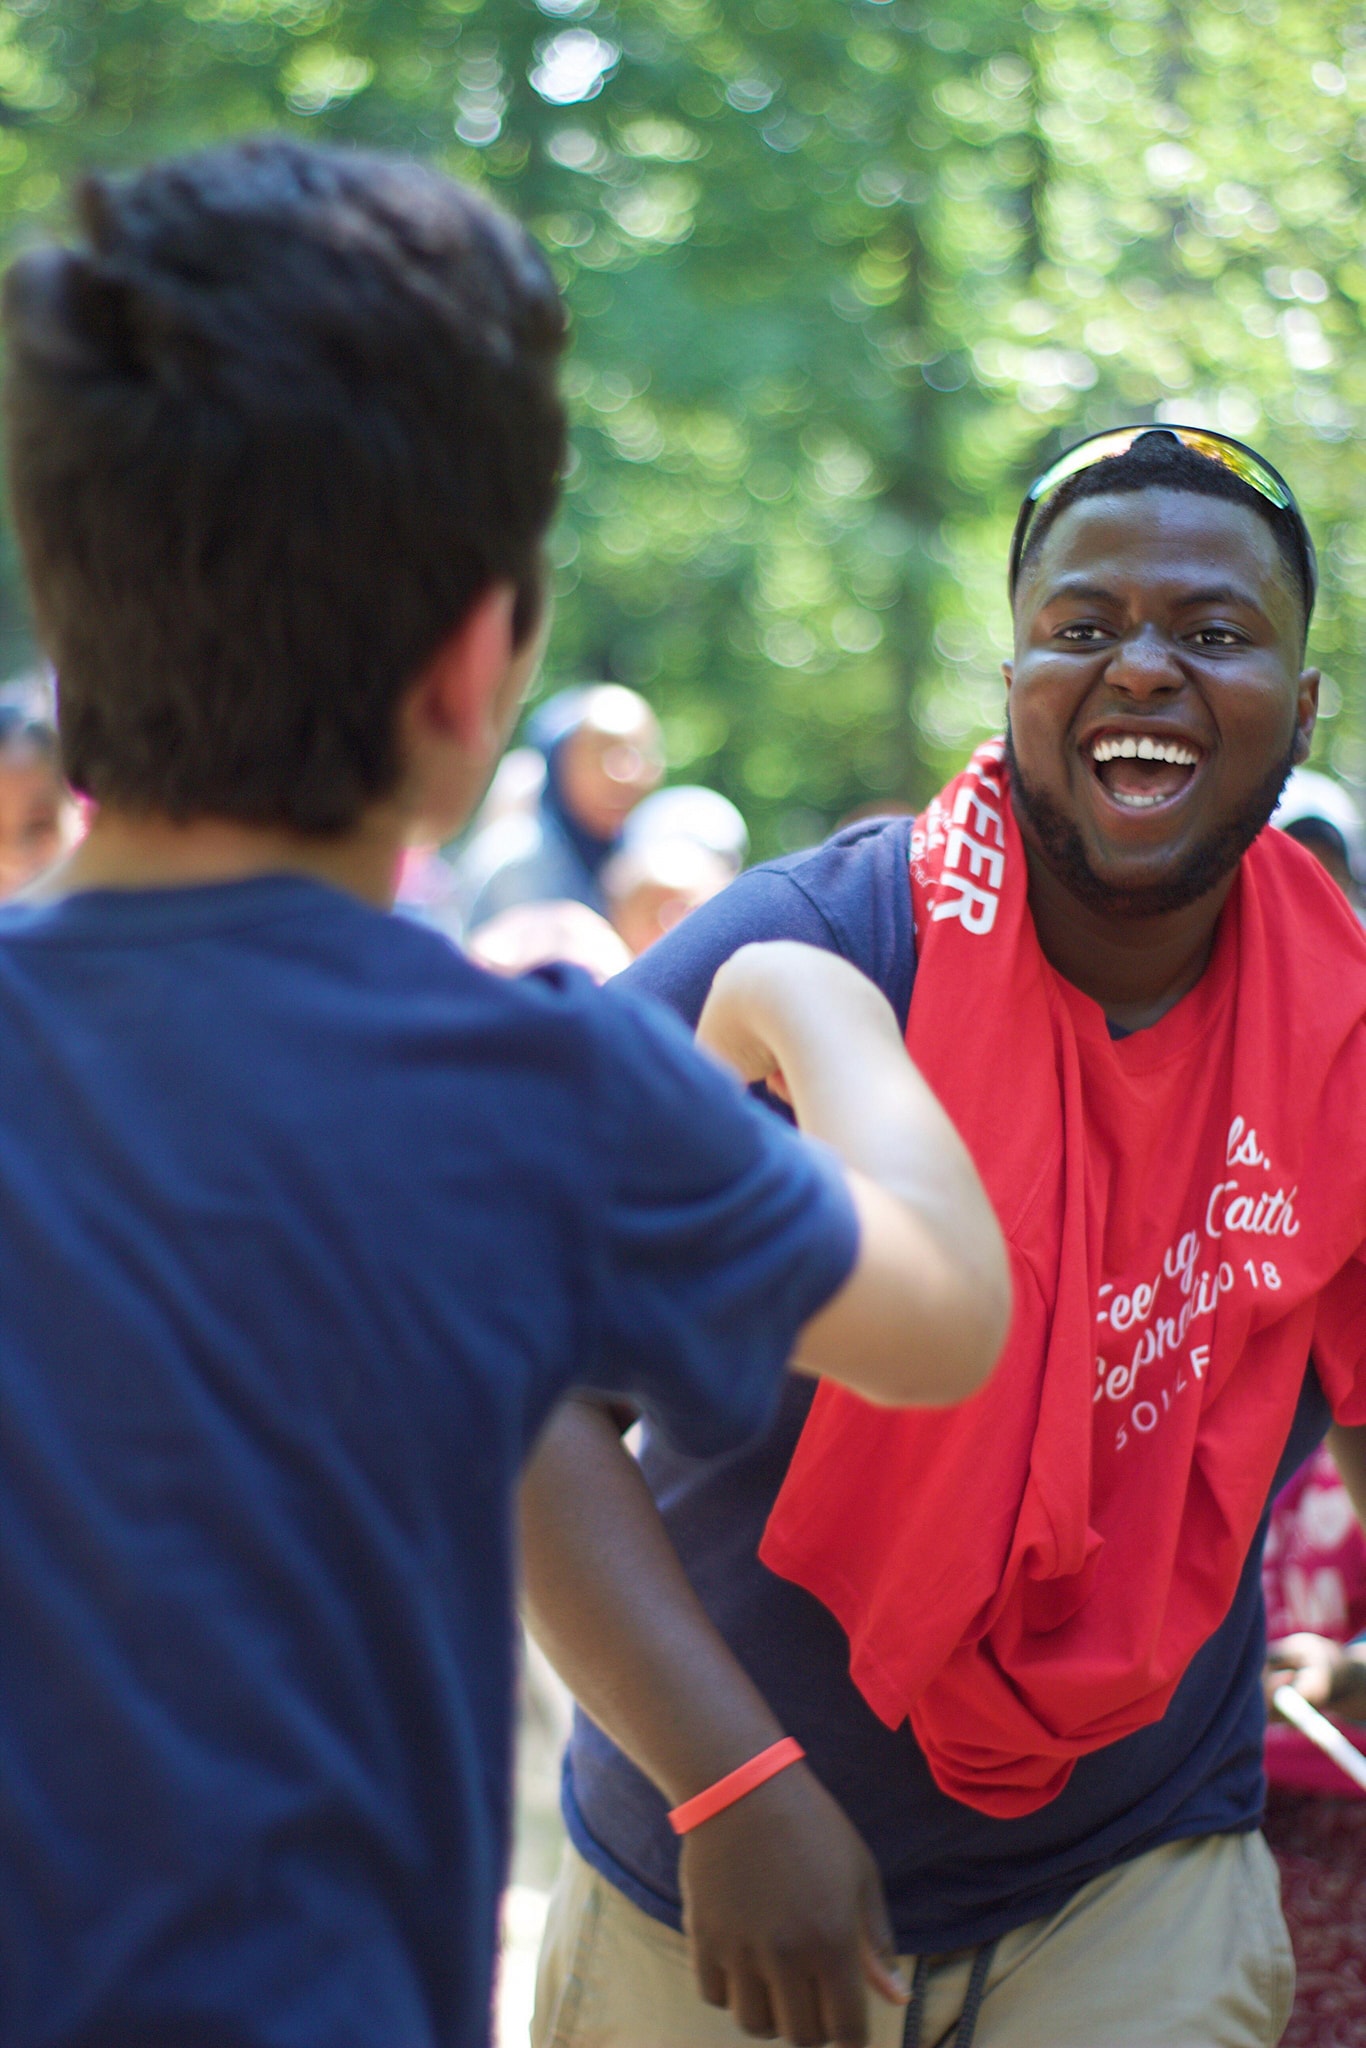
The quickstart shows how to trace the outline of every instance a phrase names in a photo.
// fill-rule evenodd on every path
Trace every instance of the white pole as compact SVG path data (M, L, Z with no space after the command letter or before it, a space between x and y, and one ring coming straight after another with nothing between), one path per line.
M1277 1710L1338 1766L1357 1786L1366 1792L1366 1758L1340 1730L1290 1685L1280 1685L1272 1697Z

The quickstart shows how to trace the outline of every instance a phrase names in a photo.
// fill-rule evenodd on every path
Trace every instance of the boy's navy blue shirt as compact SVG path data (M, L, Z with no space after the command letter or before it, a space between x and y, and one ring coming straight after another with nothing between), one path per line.
M813 1596L758 1563L758 1543L801 1432L815 1389L792 1379L766 1438L709 1461L676 1454L646 1422L640 1462L689 1577L719 1631L869 1845L881 1871L899 1949L906 1955L974 1947L1054 1910L1092 1877L1165 1842L1257 1827L1262 1808L1264 1614L1259 1571L1265 1516L1227 1619L1195 1658L1162 1721L1078 1762L1064 1793L1032 1817L1006 1821L990 1818L938 1791L908 1726L892 1732L871 1711L848 1676L848 1643L838 1623ZM843 954L884 989L904 1028L916 966L908 868L909 818L854 825L824 845L750 871L652 948L623 978L694 1020L719 963L744 942L793 938ZM566 1761L563 1811L579 1853L645 1911L679 1928L676 1841L667 1825L663 1798L581 1712ZM1272 1496L1323 1437L1330 1415L1311 1368ZM965 1540L965 1532L948 1528L945 1543Z
M512 1659L512 1497L523 1457L551 1406L575 1379L630 1395L691 1454L724 1453L768 1423L795 1332L847 1276L858 1235L842 1176L694 1052L674 1018L566 972L504 984L472 967L440 938L304 879L272 878L218 887L77 895L49 909L0 913L0 2039L10 2048L473 2048L487 2040L497 1895L504 1865Z

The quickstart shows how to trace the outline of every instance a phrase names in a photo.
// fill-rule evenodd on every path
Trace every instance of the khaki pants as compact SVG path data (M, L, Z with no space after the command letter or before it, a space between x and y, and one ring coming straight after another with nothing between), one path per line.
M1292 2009L1294 1971L1273 1859L1260 1834L1214 1836L1160 1847L1088 1883L1057 1913L1004 1935L996 1948L977 2025L974 2048L1274 2048ZM700 2001L683 1937L643 1914L570 1849L552 1897L537 1981L532 2048L736 2048L747 2039L728 2016ZM967 1951L936 1960L921 2032L922 2048L951 2042L967 1986L973 1955ZM872 2048L901 2048L905 2013L870 1995Z

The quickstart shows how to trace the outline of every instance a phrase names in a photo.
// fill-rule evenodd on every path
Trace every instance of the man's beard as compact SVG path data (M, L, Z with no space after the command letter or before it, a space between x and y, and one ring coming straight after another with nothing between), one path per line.
M1287 752L1250 795L1236 816L1219 826L1167 876L1153 884L1125 888L1105 882L1090 866L1079 830L1043 792L1029 785L1021 772L1008 725L1006 751L1014 796L1052 873L1082 906L1109 916L1138 919L1180 910L1204 896L1231 872L1272 815L1294 764L1296 741L1293 737Z

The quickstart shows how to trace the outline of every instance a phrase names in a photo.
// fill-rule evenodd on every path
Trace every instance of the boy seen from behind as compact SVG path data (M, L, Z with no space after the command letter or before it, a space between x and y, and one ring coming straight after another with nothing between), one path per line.
M955 1401L980 1383L1001 1341L1008 1289L995 1225L965 1153L904 1054L889 1005L853 968L799 946L751 947L720 976L700 1036L746 1079L772 1078L846 1164L768 1119L664 1015L567 972L502 983L387 910L406 839L454 832L486 786L535 660L542 607L541 547L562 461L561 310L541 257L515 228L466 191L413 165L263 141L84 186L79 242L21 257L5 289L10 484L36 618L57 672L65 770L96 810L90 835L36 897L0 914L0 1739L7 1803L0 1885L0 2039L120 2048L420 2048L485 2042L506 1822L515 1480L542 1421L573 1380L638 1400L681 1447L716 1453L764 1424L789 1353L878 1401Z

